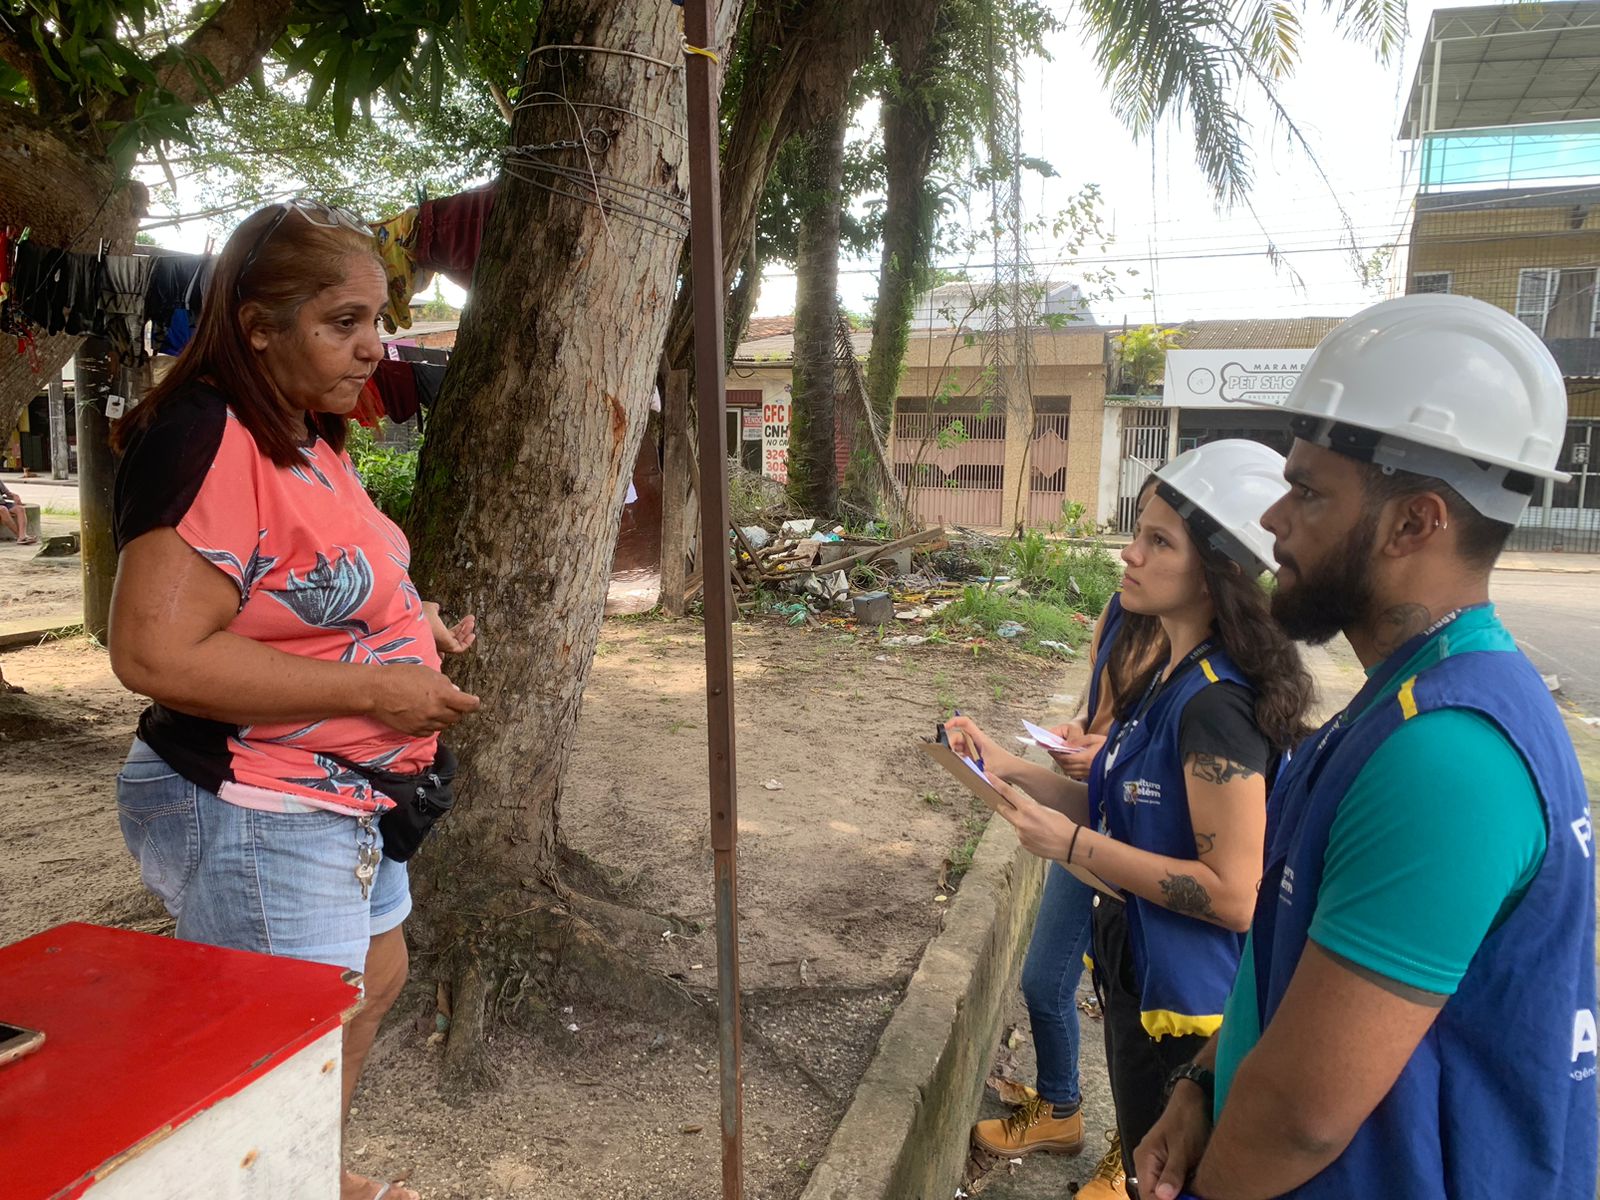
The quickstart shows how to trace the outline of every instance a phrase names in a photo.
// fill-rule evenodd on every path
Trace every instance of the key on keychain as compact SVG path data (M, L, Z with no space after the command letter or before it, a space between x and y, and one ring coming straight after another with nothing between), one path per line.
M354 873L361 886L363 900L369 899L370 890L381 854L375 845L362 845L358 851L358 864Z

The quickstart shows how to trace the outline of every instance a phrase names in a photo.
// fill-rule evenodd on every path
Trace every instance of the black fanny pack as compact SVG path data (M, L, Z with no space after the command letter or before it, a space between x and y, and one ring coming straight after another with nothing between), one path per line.
M376 791L395 801L394 806L381 814L377 824L382 836L382 853L394 861L405 862L415 854L435 824L450 812L454 804L452 783L457 771L457 760L453 753L440 742L433 764L419 774L401 774L374 769L340 758L336 760L368 781Z

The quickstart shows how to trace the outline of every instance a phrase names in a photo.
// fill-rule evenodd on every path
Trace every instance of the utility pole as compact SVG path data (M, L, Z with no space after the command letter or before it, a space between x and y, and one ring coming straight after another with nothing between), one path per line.
M724 352L724 306L719 165L719 64L714 43L714 0L688 0L683 4L686 66L688 155L690 167L690 246L693 278L695 390L698 414L701 525L700 556L703 572L711 837L713 851L719 998L719 1040L723 1200L742 1200L742 1065L737 894L737 787L731 635L733 610L730 579Z
M48 403L51 455L51 478L64 481L68 476L70 465L68 435L66 415L65 388L63 378L59 374L48 383Z
M990 8L988 81L994 96L986 133L987 151L991 167L991 231L993 263L984 345L981 397L986 414L1003 415L1006 421L1002 521L1008 532L1019 533L1027 518L1031 487L1030 455L1034 430L1032 384L1033 349L1032 340L1036 285L1025 242L1022 206L1020 97L1020 54L1002 26L997 5Z

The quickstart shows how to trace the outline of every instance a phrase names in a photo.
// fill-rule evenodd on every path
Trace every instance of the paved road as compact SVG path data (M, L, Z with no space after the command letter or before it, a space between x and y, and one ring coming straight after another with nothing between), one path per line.
M35 480L24 480L18 473L8 472L0 476L0 480L21 497L23 502L75 514L78 510L78 492L76 486L64 486L58 483L48 483Z
M1569 701L1584 714L1600 716L1600 574L1560 574L1540 572L1497 571L1490 591L1501 617L1540 672L1559 675L1562 698Z

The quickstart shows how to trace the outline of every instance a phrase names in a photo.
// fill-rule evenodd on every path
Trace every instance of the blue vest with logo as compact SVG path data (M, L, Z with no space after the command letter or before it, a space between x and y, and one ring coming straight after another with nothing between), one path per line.
M1188 702L1205 687L1224 681L1250 686L1221 648L1212 650L1168 680L1142 718L1114 724L1090 776L1090 812L1102 831L1119 841L1145 851L1186 860L1197 860L1180 744L1182 714ZM1130 894L1126 895L1128 932L1141 998L1141 1022L1151 1037L1210 1035L1221 1025L1224 1006L1237 972L1243 944L1242 936Z
M1309 936L1330 835L1343 796L1377 747L1402 723L1424 712L1454 708L1478 713L1500 728L1525 761L1544 807L1549 841L1542 866L1517 907L1482 943L1456 993L1448 999L1392 1089L1332 1166L1288 1195L1300 1200L1344 1200L1352 1196L1437 1197L1541 1197L1586 1200L1595 1196L1597 1154L1595 912L1594 862L1586 788L1563 722L1539 674L1520 652L1484 651L1450 655L1402 684L1397 694L1362 712L1437 630L1394 653L1352 704L1348 726L1336 719L1299 748L1278 779L1270 801L1267 863L1252 931L1261 1027L1266 1028L1284 997Z

